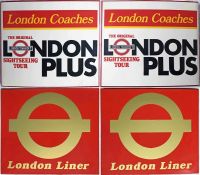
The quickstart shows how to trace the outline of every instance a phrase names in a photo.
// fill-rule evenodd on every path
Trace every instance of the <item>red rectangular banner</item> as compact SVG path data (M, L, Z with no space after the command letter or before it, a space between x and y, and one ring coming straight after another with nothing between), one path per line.
M29 11L25 10L26 11L19 10L21 11L4 11L3 14L3 28L8 28L10 29L15 28L97 28L97 11L95 10L33 10Z
M102 147L102 175L108 175L141 174L179 174L198 173L199 161L198 122L198 90L192 89L103 89L102 92Z
M98 89L73 89L50 88L46 89L14 89L2 90L2 104L1 109L2 119L1 136L2 142L1 163L1 174L98 174L99 170L99 145L98 108L99 104L98 95Z
M196 28L197 26L197 11L179 10L154 10L142 9L138 10L120 9L118 10L105 10L105 21L104 23L105 27L118 26L131 27L129 26L136 27L138 26L143 27L141 26L148 27L192 27Z

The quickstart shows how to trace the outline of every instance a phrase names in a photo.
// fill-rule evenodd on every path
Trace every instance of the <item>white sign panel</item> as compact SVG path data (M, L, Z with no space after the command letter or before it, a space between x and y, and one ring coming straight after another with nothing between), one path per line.
M191 85L199 85L199 51L198 18L198 3L190 2L172 2L128 1L118 1L116 2L103 2L103 18L102 41L103 45L102 50L102 86L168 86Z
M98 49L99 31L99 2L63 1L52 2L48 1L49 2L3 2L1 11L2 33L2 85L5 86L98 86L98 77L99 53Z

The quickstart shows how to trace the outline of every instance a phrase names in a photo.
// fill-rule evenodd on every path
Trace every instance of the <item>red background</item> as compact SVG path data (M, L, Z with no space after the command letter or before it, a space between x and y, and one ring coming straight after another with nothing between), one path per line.
M197 11L176 10L150 10L146 9L138 10L131 10L120 9L116 10L105 10L105 26L161 26L166 27L164 26L171 27L197 27ZM178 15L179 14L183 17L193 17L193 20L195 20L191 23L170 23L155 23L151 20L152 16L156 13L160 13L161 15L159 16L169 16L173 17ZM148 16L149 18L149 19L147 23L141 22L131 22L109 23L109 21L111 13L115 13L114 17L115 15L116 17L121 16L131 16L135 13L137 13L137 16Z
M198 105L198 90L178 89L103 89L102 92L102 160L102 175L115 174L165 174L169 173L178 174L191 173L198 172ZM137 95L148 92L152 92L159 93L165 95L173 100L179 107L182 112L184 119L188 119L192 121L192 132L184 133L183 137L178 147L169 155L159 159L153 160L146 160L135 156L126 150L121 142L117 133L110 133L110 120L117 120L122 109L127 102L131 99ZM149 119L156 119L160 120L165 119L170 119L169 114L162 108L158 106L154 105L145 105L137 110L132 117L132 119ZM136 134L133 133L132 135L137 142L142 145L148 147L155 147L160 145L164 143L170 135L170 133L149 133L144 134L140 133ZM154 163L158 166L157 170L137 171L110 171L111 166L111 162L116 162L116 164L134 164L138 162L147 163L145 164ZM191 170L158 170L161 161L167 162L171 161L174 163L193 163Z
M3 14L3 28L52 28L75 27L80 27L82 28L87 27L85 28L92 27L97 27L97 10L37 10L25 11L19 10L21 11L4 11ZM54 24L50 23L50 17L54 14L59 14L60 17L70 17L70 18L75 16L78 14L83 17L93 17L94 19L94 21L90 24L83 24L79 23L75 24ZM22 18L26 17L27 18L31 17L33 14L37 14L34 16L39 17L44 17L48 20L45 21L48 23L44 24L7 24L9 17L12 13L12 19L18 18L18 17Z
M2 173L14 174L63 174L98 174L98 151L99 141L98 130L98 89L66 89L58 88L56 89L20 89L2 90L2 158ZM8 132L8 125L9 119L15 119L20 109L25 102L30 98L35 95L44 92L53 92L57 93L62 94L71 99L77 106L81 112L82 118L90 120L91 132L89 133L83 133L81 138L78 144L71 152L64 156L53 160L42 159L35 156L26 151L19 141L16 132ZM23 163L33 163L34 161L38 161L38 163L53 163L52 167L55 167L57 161L59 161L79 164L80 163L90 163L88 170L55 170L55 168L52 170L11 170L7 169L8 163L11 160L16 163L18 162ZM30 118L44 118L53 119L57 118L62 119L68 118L65 111L58 106L52 105L47 104L39 107L33 111ZM68 133L32 133L31 135L34 141L41 145L50 147L55 146L62 143L67 137Z

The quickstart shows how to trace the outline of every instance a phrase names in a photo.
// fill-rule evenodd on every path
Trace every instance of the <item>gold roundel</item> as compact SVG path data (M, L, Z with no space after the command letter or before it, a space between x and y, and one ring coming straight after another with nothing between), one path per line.
M191 132L191 120L184 120L183 116L179 108L175 102L171 99L161 94L157 93L144 93L133 98L127 102L120 113L118 120L111 120L110 127L111 133L118 133L121 141L124 146L129 152L138 157L145 159L156 159L161 158L168 155L177 148L181 141L184 132ZM171 117L171 120L130 120L132 116L137 109L148 104L152 104L157 105L163 108L168 112ZM157 133L165 133L170 131L171 135L167 141L163 144L157 147L151 148L145 147L139 144L135 141L131 135L131 133ZM151 111L149 111L149 119L150 119Z
M18 114L17 119L13 119L9 121L9 132L17 132L18 137L21 143L26 150L32 154L38 157L46 159L53 159L61 157L67 154L73 150L77 145L80 139L83 132L90 132L90 120L82 120L81 114L75 103L73 103L70 99L63 95L57 93L53 93L49 92L50 93L42 93L34 96L25 102L21 108ZM63 143L54 147L45 147L40 145L33 140L28 132L70 132L69 136L66 139ZM51 104L56 105L60 107L65 110L68 115L70 119L29 119L32 112L37 108L46 104Z

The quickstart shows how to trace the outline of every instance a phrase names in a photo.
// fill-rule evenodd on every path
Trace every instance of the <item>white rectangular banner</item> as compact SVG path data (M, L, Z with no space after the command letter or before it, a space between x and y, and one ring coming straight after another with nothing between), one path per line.
M99 2L89 1L54 1L40 2L2 2L1 15L2 43L2 86L39 86L43 87L54 86L98 86L99 44Z
M102 43L102 86L171 86L194 85L199 85L199 38L198 15L198 3L192 2L169 2L147 1L112 1L108 2L103 2Z

